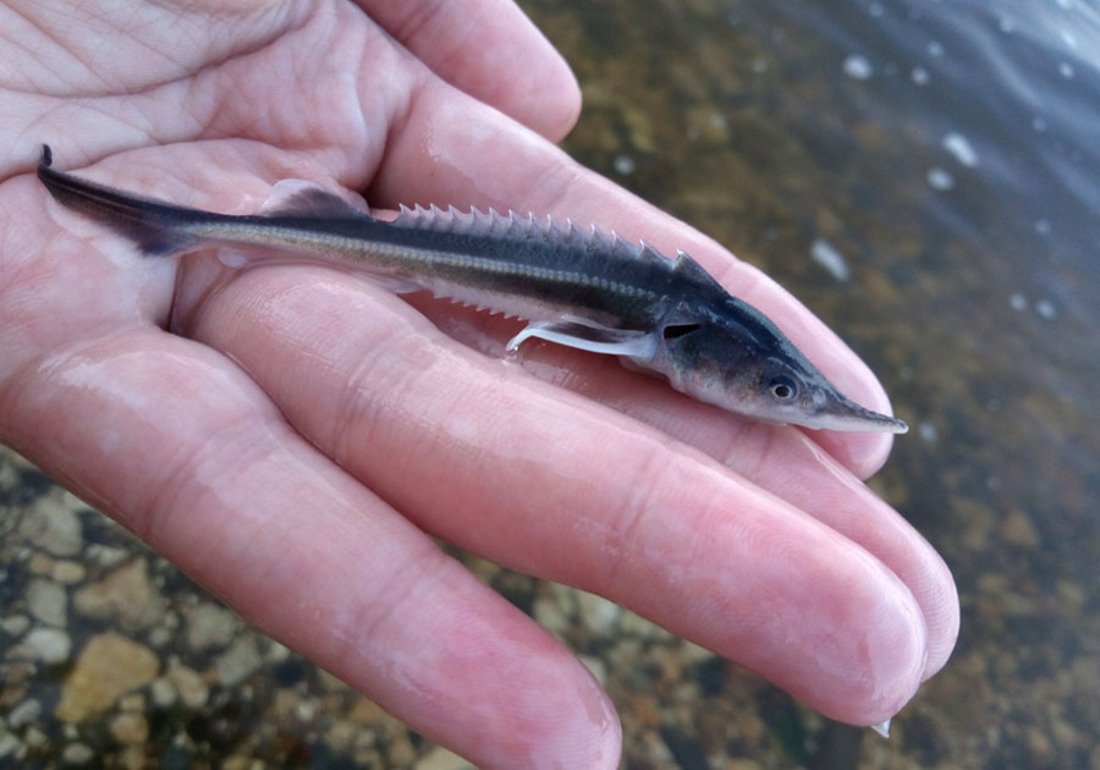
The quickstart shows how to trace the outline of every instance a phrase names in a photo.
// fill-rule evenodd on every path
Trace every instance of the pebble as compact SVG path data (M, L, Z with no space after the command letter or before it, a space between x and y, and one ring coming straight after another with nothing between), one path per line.
M14 637L18 637L25 633L30 626L31 621L28 616L20 614L15 614L6 617L0 620L0 630L9 636Z
M60 560L55 562L50 574L54 581L64 585L73 585L82 582L86 577L87 571L84 565L79 562L64 560Z
M49 577L58 561L41 551L35 551L27 563L27 569L30 575Z
M459 756L442 747L435 747L416 762L414 770L474 770L474 766Z
M178 693L174 685L166 677L162 676L154 681L150 688L152 702L158 707L162 709L168 708L175 704L178 698Z
M144 715L140 713L129 712L120 714L111 720L109 728L111 735L120 743L124 745L131 745L145 742L149 735L149 727Z
M388 766L395 767L404 767L411 766L416 760L416 750L406 731L402 731L391 736L390 741L386 748L386 752L388 760Z
M625 636L631 636L644 639L660 639L669 640L674 638L672 634L649 621L631 612L624 612L620 621L620 631Z
M90 560L102 567L108 569L116 566L125 560L130 555L130 551L123 548L98 544L93 544L87 548L87 555Z
M323 737L325 744L334 752L345 754L349 753L356 740L362 733L357 724L345 719L334 719L330 724Z
M1004 520L1001 529L1002 538L1009 544L1025 548L1035 548L1039 543L1039 536L1030 518L1021 510L1017 509L1011 511Z
M14 734L4 731L0 731L0 759L17 757L21 746L20 742Z
M145 750L143 746L137 745L128 745L123 748L123 750L116 755L114 766L123 770L145 770L148 766L145 755Z
M67 633L59 629L53 628L34 628L28 633L19 646L19 650L26 650L27 656L49 665L61 663L68 659L71 649L71 640Z
M40 749L44 748L50 744L50 739L42 730L33 725L25 729L22 737L24 745L33 749Z
M125 695L116 701L118 711L135 712L143 712L147 707L148 699L144 693L139 691Z
M539 596L533 603L533 615L535 620L549 631L560 634L571 628L572 624L570 619L559 603L549 596Z
M104 621L117 621L125 630L141 630L155 625L163 616L166 610L166 602L153 587L149 578L148 560L143 557L135 560L110 573L106 577L79 590L74 597L74 607L83 617Z
M70 765L81 765L89 763L95 756L94 750L88 745L81 743L71 743L65 747L62 753L62 763Z
M758 762L754 760L746 758L733 758L727 766L726 764L727 770L762 770L763 766Z
M204 602L182 610L186 625L186 638L188 646L195 652L224 647L231 642L239 626L239 620L231 611L210 602Z
M61 627L65 625L67 605L67 594L62 586L54 582L42 579L34 579L29 584L26 595L28 609L32 617L46 625Z
M268 642L265 660L269 663L276 663L286 661L293 654L291 650L277 641L271 640Z
M163 624L158 625L149 632L146 638L147 643L154 648L161 648L165 647L175 640L175 636L171 628L167 627Z
M607 664L601 658L583 655L578 657L581 662L589 671L601 685L606 685L608 676Z
M156 677L159 663L155 654L145 646L114 632L107 632L91 638L80 653L72 670L63 684L60 702L55 712L56 716L64 722L78 723L106 710L122 695L150 682Z
M209 688L199 673L174 661L170 666L166 675L184 705L193 710L198 710L205 705L209 696Z
M8 726L14 729L19 729L37 720L42 711L42 707L41 702L36 699L29 699L20 703L11 710L7 717Z
M222 765L222 770L253 770L253 762L249 757L237 755L232 755L225 760Z
M255 640L249 636L239 639L225 652L216 659L214 665L214 671L219 683L227 687L235 687L244 681L259 669L262 664L262 659Z
M580 619L587 628L601 635L606 636L610 635L614 629L622 613L621 608L615 603L596 595L585 592L579 592L577 598Z
M82 547L82 529L79 517L73 507L65 502L65 496L59 489L38 499L34 507L35 515L25 517L20 533L32 544L55 556L75 556Z
M713 661L717 656L709 650L696 644L689 642L685 640L680 643L678 653L679 657L689 664L696 665Z

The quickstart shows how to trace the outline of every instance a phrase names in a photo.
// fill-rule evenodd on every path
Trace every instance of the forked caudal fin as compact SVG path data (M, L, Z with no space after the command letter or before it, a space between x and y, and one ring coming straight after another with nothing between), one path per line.
M57 201L80 212L133 241L145 256L169 256L180 253L194 247L199 240L181 227L209 217L205 212L166 204L125 193L103 185L87 182L52 168L52 153L49 145L43 145L38 171L38 178Z

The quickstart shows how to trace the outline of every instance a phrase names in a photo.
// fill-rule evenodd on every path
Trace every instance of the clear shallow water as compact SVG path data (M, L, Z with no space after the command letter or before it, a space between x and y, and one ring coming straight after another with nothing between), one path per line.
M806 2L656 1L628 4L528 3L575 63L586 93L586 115L569 145L579 158L703 229L775 276L841 332L874 365L914 432L898 442L889 466L874 482L946 556L957 578L963 602L963 628L954 660L899 717L891 743L881 744L834 726L812 729L812 717L797 716L802 734L782 718L768 720L792 761L812 767L1100 767L1100 388L1100 5L1080 2Z
M937 247L954 263L964 256L981 272L974 278L974 296L1001 321L1002 338L1021 335L1057 364L1035 381L1075 406L1092 409L1091 375L1077 383L1075 359L1100 360L1100 349L1093 333L1100 315L1100 137L1100 11L1076 2L1022 2L997 4L996 10L977 2L883 4L867 3L812 4L795 2L772 5L773 18L754 23L816 31L824 50L843 56L842 69L851 82L837 84L836 93L887 135L890 145L869 154L864 178L887 194L924 180L932 191L892 203L899 213L910 207L921 219L898 233L917 235L925 242L921 263L935 265ZM958 320L963 321L970 309L956 302Z
M706 231L774 275L838 329L876 368L913 430L874 483L945 555L958 579L965 617L954 659L896 719L891 740L826 722L758 679L587 597L474 562L474 569L509 599L558 632L603 677L622 714L626 736L624 767L641 770L722 768L738 757L746 768L1100 768L1100 385L1100 267L1100 5L1072 2L918 2L904 3L695 0L530 0L523 4L573 62L585 89L586 113L567 146L577 157ZM26 605L63 616L72 651L39 667L8 657L0 687L0 768L23 746L29 767L54 767L84 755L89 766L246 766L403 768L446 758L367 702L219 610L216 602L96 515L52 489L42 475L0 454L0 650L41 630ZM52 718L78 656L91 634L155 651L164 662L155 680L102 719L76 728ZM142 613L107 612L93 601L109 584L112 596L125 587ZM63 586L55 604L25 600L45 583ZM135 721L148 727L148 741L128 742Z

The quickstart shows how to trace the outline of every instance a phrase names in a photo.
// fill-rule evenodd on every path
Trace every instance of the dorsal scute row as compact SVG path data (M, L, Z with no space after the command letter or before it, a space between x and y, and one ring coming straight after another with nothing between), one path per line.
M674 269L680 260L669 259L646 241L628 241L616 232L596 225L582 226L570 219L559 220L549 216L537 217L533 213L521 214L511 210L503 214L492 208L484 211L473 207L465 211L449 206L445 209L433 204L427 207L401 205L393 225L407 228L520 241L536 241L614 259L633 260Z

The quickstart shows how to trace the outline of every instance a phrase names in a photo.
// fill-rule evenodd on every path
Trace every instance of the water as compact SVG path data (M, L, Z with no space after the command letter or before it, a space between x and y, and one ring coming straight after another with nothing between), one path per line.
M760 768L1100 768L1100 512L1100 216L1100 4L1064 0L919 2L672 0L526 0L524 6L574 64L586 93L586 114L566 146L577 158L704 230L775 276L836 328L881 374L901 416L914 425L875 484L944 554L956 575L963 604L963 631L953 660L893 722L891 740L829 723L750 674L588 598L479 563L472 567L511 600L549 624L599 672L624 718L626 768L721 768L736 758ZM63 752L83 747L121 765L145 760L180 766L254 761L278 766L411 767L432 750L366 701L218 610L212 599L95 514L57 493L37 472L0 453L0 594L0 640L22 638L30 623L20 605L27 586L42 576L69 587L77 606L80 583L109 579L130 564L138 592L163 597L157 622L68 612L74 657L88 636L118 630L175 662L127 708L144 712L150 731L148 746L118 746L118 715L75 730L50 717L72 660L59 660L39 671L8 669L0 689L8 727L0 721L0 745L17 735L38 766L57 766ZM207 629L203 640L179 644L195 627ZM225 639L209 641L212 616ZM35 529L41 512L54 529ZM243 656L251 675L237 679Z
M812 716L761 710L783 751L774 756L762 745L740 750L766 766L859 767L1100 767L1100 533L1100 334L1100 5L1080 2L806 2L652 2L626 4L528 3L575 64L587 96L587 115L568 145L578 157L723 241L738 255L765 268L835 326L880 372L900 414L915 426L876 483L951 563L963 599L963 629L954 659L896 721L890 743L813 722Z

